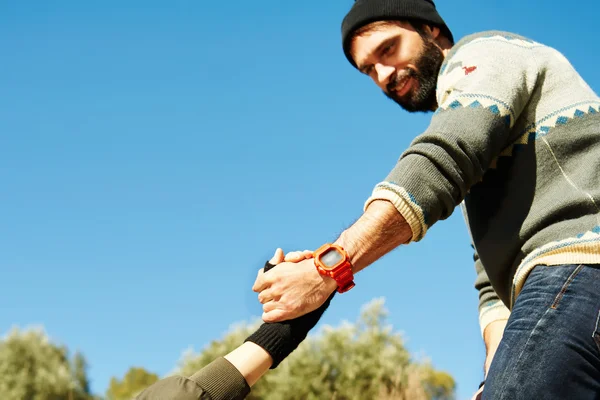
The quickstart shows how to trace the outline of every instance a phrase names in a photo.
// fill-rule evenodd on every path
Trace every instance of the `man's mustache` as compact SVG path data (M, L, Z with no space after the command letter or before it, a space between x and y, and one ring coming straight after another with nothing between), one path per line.
M392 75L386 87L387 93L390 94L394 93L398 86L400 82L402 82L405 78L409 78L416 75L414 70L408 68L399 71Z

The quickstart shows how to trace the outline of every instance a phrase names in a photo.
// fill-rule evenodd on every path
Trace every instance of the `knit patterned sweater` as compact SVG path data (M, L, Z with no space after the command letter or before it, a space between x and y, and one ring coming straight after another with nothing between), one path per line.
M493 320L506 319L530 271L537 265L555 265L579 263L600 264L600 99L584 81L564 56L554 49L515 34L494 31L475 34L464 38L451 49L440 70L437 89L438 108L425 132L413 141L384 181L377 185L364 206L377 199L390 200L409 223L413 233L412 241L421 240L433 224L449 217L458 204L462 206L475 250L476 287L479 291L479 310L481 331Z

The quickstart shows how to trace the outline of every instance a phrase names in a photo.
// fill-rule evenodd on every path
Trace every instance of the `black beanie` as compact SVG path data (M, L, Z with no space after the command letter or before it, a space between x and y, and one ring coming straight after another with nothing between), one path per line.
M451 32L437 11L435 5L432 0L356 0L351 9L345 17L342 23L342 42L345 55L352 65L357 67L350 53L350 40L354 32L358 29L366 25L376 21L391 20L417 20L434 25L439 27L446 37L453 43L453 37Z

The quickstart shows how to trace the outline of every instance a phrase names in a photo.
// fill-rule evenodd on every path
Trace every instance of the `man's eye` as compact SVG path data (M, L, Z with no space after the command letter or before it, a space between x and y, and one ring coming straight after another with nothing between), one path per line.
M395 46L393 45L395 44L391 43L387 45L383 48L381 55L387 55L392 49Z

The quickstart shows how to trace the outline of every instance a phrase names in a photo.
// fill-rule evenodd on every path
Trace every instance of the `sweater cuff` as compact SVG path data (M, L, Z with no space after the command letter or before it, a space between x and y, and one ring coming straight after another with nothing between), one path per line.
M507 320L510 316L510 310L506 307L502 301L498 300L485 305L481 308L479 314L479 321L481 332L482 338L486 327L490 324L495 321L503 320Z
M383 200L391 202L397 210L409 224L412 232L412 237L409 242L422 240L427 230L427 226L425 222L424 214L420 207L416 204L408 192L403 188L388 182L382 182L375 187L371 196L365 203L364 210L375 200Z
M206 391L212 400L240 400L245 398L250 392L250 388L242 374L227 360L223 357L220 357L190 377L189 379L194 381Z

